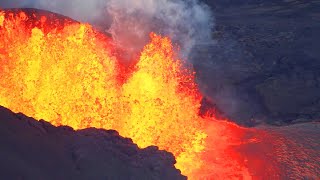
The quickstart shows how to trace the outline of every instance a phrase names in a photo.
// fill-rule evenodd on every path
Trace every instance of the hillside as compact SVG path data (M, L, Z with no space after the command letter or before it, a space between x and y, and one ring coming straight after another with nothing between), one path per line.
M285 0L261 1L256 0L228 1L206 1L213 8L216 21L216 27L213 34L216 43L198 45L195 49L192 58L198 74L198 78L203 92L209 96L218 107L222 111L230 118L242 124L251 125L261 121L279 125L311 121L318 121L320 117L320 70L320 54L318 50L320 46L320 0L301 1Z

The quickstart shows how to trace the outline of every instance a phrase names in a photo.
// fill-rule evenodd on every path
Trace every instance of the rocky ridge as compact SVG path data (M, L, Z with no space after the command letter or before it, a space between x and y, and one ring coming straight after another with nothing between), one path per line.
M148 147L144 149L139 148L133 143L131 139L121 137L115 130L105 130L92 128L76 131L69 127L55 127L43 120L37 121L22 114L16 114L0 106L0 177L4 179L107 179L187 179L174 167L175 159L172 154L165 151L161 151L156 147Z

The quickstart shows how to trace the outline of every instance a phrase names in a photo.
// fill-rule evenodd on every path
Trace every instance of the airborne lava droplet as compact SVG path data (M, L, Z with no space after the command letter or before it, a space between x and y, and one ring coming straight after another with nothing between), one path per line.
M2 27L5 19L4 14L5 16L4 12L0 12L0 27Z

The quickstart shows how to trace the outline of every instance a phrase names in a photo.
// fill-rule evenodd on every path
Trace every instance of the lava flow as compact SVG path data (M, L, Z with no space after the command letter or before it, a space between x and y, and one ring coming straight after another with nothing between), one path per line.
M245 160L231 147L245 142L240 140L246 130L233 124L198 115L200 106L201 96L195 82L194 72L189 68L187 63L178 59L170 39L153 33L150 34L150 43L145 46L136 62L135 66L125 71L118 57L111 39L96 31L89 25L65 20L48 22L49 17L18 11L2 11L0 16L0 104L16 112L20 112L37 119L43 119L57 126L66 125L78 129L92 127L117 130L122 136L129 137L141 148L153 145L170 152L176 157L176 167L191 179L207 178L226 179L238 178L251 179L249 171L244 164Z

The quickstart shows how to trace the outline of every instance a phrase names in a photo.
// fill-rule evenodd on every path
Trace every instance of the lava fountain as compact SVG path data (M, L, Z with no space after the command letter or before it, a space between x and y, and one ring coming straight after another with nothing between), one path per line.
M210 117L204 117L199 115L200 102L202 97L195 82L195 75L190 65L179 59L174 46L168 37L163 37L154 33L150 33L150 43L146 44L134 66L128 68L121 64L119 51L108 36L94 30L90 25L79 23L52 13L45 15L41 14L39 10L8 10L0 12L0 105L8 108L15 112L20 112L37 119L43 119L57 126L66 125L78 130L90 127L116 130L123 136L131 138L141 149L154 144L161 149L173 153L176 158L176 167L191 179L211 178L222 179L252 179L251 174L245 164L246 160L233 147L246 143L255 143L255 138L242 138L249 130L224 121L219 121Z

